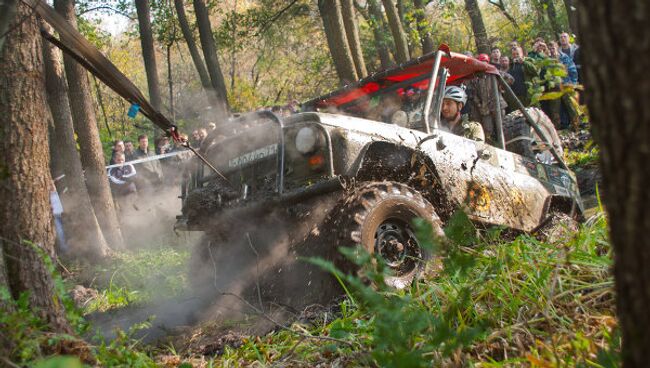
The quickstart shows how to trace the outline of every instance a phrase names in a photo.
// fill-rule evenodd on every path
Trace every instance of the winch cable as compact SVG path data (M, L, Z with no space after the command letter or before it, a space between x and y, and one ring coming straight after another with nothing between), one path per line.
M42 36L48 41L76 60L81 65L123 98L133 104L137 104L141 113L163 130L176 141L180 143L192 152L207 166L230 185L230 181L221 173L202 155L185 140L182 140L177 127L168 118L153 107L138 88L109 60L94 46L88 41L59 14L51 7L41 0L21 0L33 9L58 32L60 40L45 30L41 30Z

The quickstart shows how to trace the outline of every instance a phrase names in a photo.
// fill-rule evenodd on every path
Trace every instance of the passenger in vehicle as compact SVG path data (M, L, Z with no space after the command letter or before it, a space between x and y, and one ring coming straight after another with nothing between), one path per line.
M468 114L461 115L461 111L463 107L467 102L467 95L463 88L456 86L447 86L445 90L441 111L441 128L454 134L478 141L485 141L485 135L482 127L478 122L469 121Z

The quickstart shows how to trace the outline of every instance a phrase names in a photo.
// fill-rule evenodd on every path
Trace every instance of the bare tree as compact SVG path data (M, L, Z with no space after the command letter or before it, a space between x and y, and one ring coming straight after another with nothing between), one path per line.
M91 94L88 77L86 70L71 57L64 55L64 62L68 84L70 104L75 130L78 136L81 153L81 160L85 173L86 183L94 210L106 240L112 248L123 248L123 240L105 170L105 161L100 140L98 127ZM55 0L54 4L57 11L76 28L76 19L73 0Z
M224 121L230 114L230 109L227 97L227 91L224 79L218 59L217 54L217 48L213 36L208 10L205 4L204 0L193 0L193 3L203 52L214 93L216 95L215 99L218 103L214 106L216 110L216 114L215 119Z
M646 170L650 157L650 73L650 59L643 55L650 53L650 44L647 40L647 35L650 30L650 8L646 0L595 1L579 0L577 4L586 100L593 126L594 137L600 148L600 165L603 177L603 200L608 215L611 239L614 251L614 273L617 304L616 308L623 341L622 353L623 367L647 367L650 347L650 270L647 262L650 258L650 215L648 211L650 173Z
M144 64L147 77L149 96L150 101L152 105L156 110L160 111L162 102L155 51L153 36L152 31L150 9L148 0L135 0L136 10L137 10L140 39Z
M319 0L318 5L330 51L337 73L342 84L347 84L357 80L358 76L353 58L348 43L344 24L343 23L341 4L339 0Z
M363 56L359 34L357 17L354 9L353 0L341 0L342 12L343 21L348 45L351 52L358 78L362 78L368 74Z
M71 329L65 317L65 310L54 291L53 279L44 262L45 258L54 254L53 246L54 242L53 220L49 199L49 191L51 180L49 169L47 115L43 69L42 46L37 18L32 15L32 9L20 2L10 27L11 31L0 54L0 114L2 121L0 129L0 169L2 173L0 189L0 246L4 261L0 263L0 281L5 283L13 298L17 299L21 293L28 292L31 309L45 321L50 329L57 332L71 333Z
M477 49L478 53L490 53L490 47L489 43L486 29L480 9L477 0L465 0L465 7L470 19Z
M193 33L189 25L183 2L183 0L174 0L174 3L178 18L182 33L185 40L192 59L204 89L211 89L211 82L203 60L196 45Z
M410 56L407 37L398 13L395 3L391 0L382 0L390 28L395 44L395 58L398 63L404 63L409 60Z
M79 153L76 148L76 142L74 138L74 131L63 67L60 52L53 46L45 41L43 48L47 97L54 124L53 135L51 135L51 151L53 158L57 157L60 164L60 171L54 175L65 175L62 180L63 186L68 188L67 193L61 193L61 198L65 209L64 224L66 231L67 241L71 248L73 254L85 257L95 261L107 255L108 247L101 231L91 203L85 183Z

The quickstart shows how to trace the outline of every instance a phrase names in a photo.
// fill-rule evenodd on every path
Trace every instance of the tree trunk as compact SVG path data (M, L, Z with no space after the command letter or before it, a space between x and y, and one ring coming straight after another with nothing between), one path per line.
M575 1L573 0L564 0L564 4L566 9L567 16L571 33L575 33L578 29L576 8Z
M59 193L64 206L65 214L63 218L67 242L73 255L85 257L95 261L107 255L108 248L93 210L85 183L79 154L76 148L73 125L63 67L58 50L46 41L43 46L47 97L54 124L54 133L52 137L53 156L56 156L61 164L61 172L55 172L56 176L64 174L62 187L68 188L67 193Z
M388 32L383 13L382 12L378 0L368 0L368 7L371 26L376 46L382 69L390 68L392 65L389 48Z
M341 0L342 12L343 21L347 40L354 62L358 78L363 78L368 74L363 56L360 39L359 37L358 22L353 3L353 0Z
M623 347L622 352L623 367L646 367L650 348L650 270L648 264L650 257L650 214L647 207L650 202L650 192L648 188L650 173L646 170L650 157L650 89L649 58L638 56L650 54L650 45L647 41L647 35L650 30L650 8L645 0L621 0L613 2L579 0L577 9L581 46L582 68L586 87L585 94L595 138L600 148L600 165L603 177L603 198L609 221L610 235L614 250L614 272L617 301L616 309L622 334Z
M395 57L397 62L401 64L407 62L409 59L408 41L398 14L397 9L393 0L382 0L392 35L395 42Z
M319 0L318 5L320 14L323 21L323 25L331 55L333 60L336 71L342 84L348 84L358 80L358 75L356 71L355 64L347 40L345 28L343 21L341 5L340 0Z
M541 0L546 9L547 14L552 30L554 34L552 37L553 40L557 40L559 38L559 34L562 33L562 28L558 22L556 8L553 0Z
M85 173L86 183L94 210L106 240L110 246L114 249L123 247L123 240L105 170L105 161L100 140L96 117L92 100L87 72L72 58L65 54L64 59L65 69L68 83L70 104L75 130L78 136L78 142L80 147L81 161ZM76 28L76 19L73 0L55 0L54 4L57 11Z
M480 9L477 0L465 0L465 4L466 10L470 18L471 22L478 54L479 53L483 53L490 54L490 47L489 43L486 29Z
M415 13L415 17L417 24L417 30L419 35L422 48L422 53L426 54L434 51L434 43L433 38L431 32L431 26L426 18L425 10L425 6L422 0L414 0Z
M161 106L162 102L155 51L150 18L150 9L148 0L135 0L135 4L137 12L142 53L144 63L147 77L150 104L157 110L161 112Z
M37 17L33 16L32 9L20 2L10 27L13 31L6 40L0 56L0 113L2 119L0 126L0 168L2 175L0 190L0 241L3 251L8 287L13 298L17 298L23 292L29 292L30 308L45 321L50 328L57 332L71 333L71 329L66 319L64 307L54 291L52 276L43 260L54 253L53 219L49 200L50 176L48 156L48 113L46 105L41 41Z
M230 114L230 109L227 97L227 92L224 79L217 56L217 48L213 36L212 29L207 8L205 4L204 0L193 0L193 3L198 25L201 44L212 86L217 104L213 106L216 108L215 120L222 121L226 120Z
M182 33L187 45L191 57L200 79L202 85L207 95L211 105L217 105L218 103L215 93L212 88L211 81L203 60L196 45L193 33L189 25L184 7L183 0L174 0L174 3Z

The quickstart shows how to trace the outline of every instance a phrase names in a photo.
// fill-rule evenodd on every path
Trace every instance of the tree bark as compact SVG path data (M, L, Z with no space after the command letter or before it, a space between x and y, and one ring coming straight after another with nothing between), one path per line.
M42 47L37 17L32 16L32 9L20 2L10 27L13 31L6 40L0 56L0 113L2 119L0 126L0 169L2 181L0 187L0 245L3 249L4 260L7 270L7 283L12 297L17 299L22 292L29 293L30 308L38 315L56 332L70 333L71 329L66 319L64 307L54 291L52 275L45 265L44 259L54 254L54 242L53 221L49 198L50 180L48 146L48 112L46 107L42 52Z
M54 133L51 137L52 154L61 163L60 172L54 172L54 176L65 175L61 181L64 187L68 188L67 193L59 193L64 206L64 214L63 218L67 242L73 255L87 258L93 262L106 256L108 252L108 247L101 231L91 203L85 183L79 154L76 147L72 117L67 93L68 89L66 83L60 53L56 48L47 42L43 46L47 97L54 124Z
M343 21L347 40L354 62L358 78L363 78L368 74L363 56L359 35L358 22L353 3L353 0L341 0L342 12Z
M371 22L371 26L376 46L382 69L390 68L393 64L391 60L389 49L388 31L384 17L379 4L377 0L368 0L368 5L369 15Z
M105 161L100 140L98 127L91 94L87 72L72 58L65 54L64 59L65 69L68 83L70 104L75 130L78 136L78 142L80 147L81 161L85 173L86 183L91 200L96 216L106 240L112 249L123 248L123 240L105 170ZM55 0L54 4L57 11L76 28L76 19L73 0Z
M480 9L477 0L465 0L465 4L466 10L470 18L471 22L478 54L479 53L483 53L490 54L490 47L489 43L486 29Z
M175 7L182 33L187 45L191 57L200 79L202 85L208 96L209 101L211 105L215 105L219 102L215 99L216 96L212 88L210 77L205 66L202 56L200 54L195 41L193 33L189 25L184 7L183 0L174 0Z
M425 5L422 0L413 0L414 5L415 9L415 17L417 24L417 29L420 39L423 55L434 51L434 43L433 38L431 32L431 26L426 18L425 9Z
M342 84L348 84L358 80L358 76L355 65L347 39L345 28L343 21L341 5L340 0L318 0L318 6L331 55L333 60L336 71Z
M650 45L647 41L647 35L650 30L650 8L645 0L593 1L577 0L583 76L586 88L585 95L593 128L594 137L600 148L600 165L603 177L603 201L608 214L611 239L614 251L614 272L617 301L617 312L623 340L622 355L623 367L646 367L648 360L647 353L650 349L650 273L650 239L647 235L650 231L650 215L648 211L650 173L646 170L650 157L650 73L650 63L648 57L638 57L650 53Z
M575 1L573 0L564 0L564 3L566 10L568 22L569 22L570 32L573 33L577 32L578 28L578 24Z
M195 11L201 44L212 86L217 104L213 106L216 108L215 119L219 121L225 121L230 114L230 109L227 97L227 92L224 79L217 56L217 48L213 36L212 29L207 8L205 4L204 0L193 0L194 9Z
M150 102L156 110L161 111L162 100L161 95L154 43L151 25L149 0L135 0L135 4L137 13L142 54L146 72Z
M397 9L393 0L382 0L390 28L395 44L395 57L397 62L401 64L406 62L410 59L408 45L408 41L398 14Z

